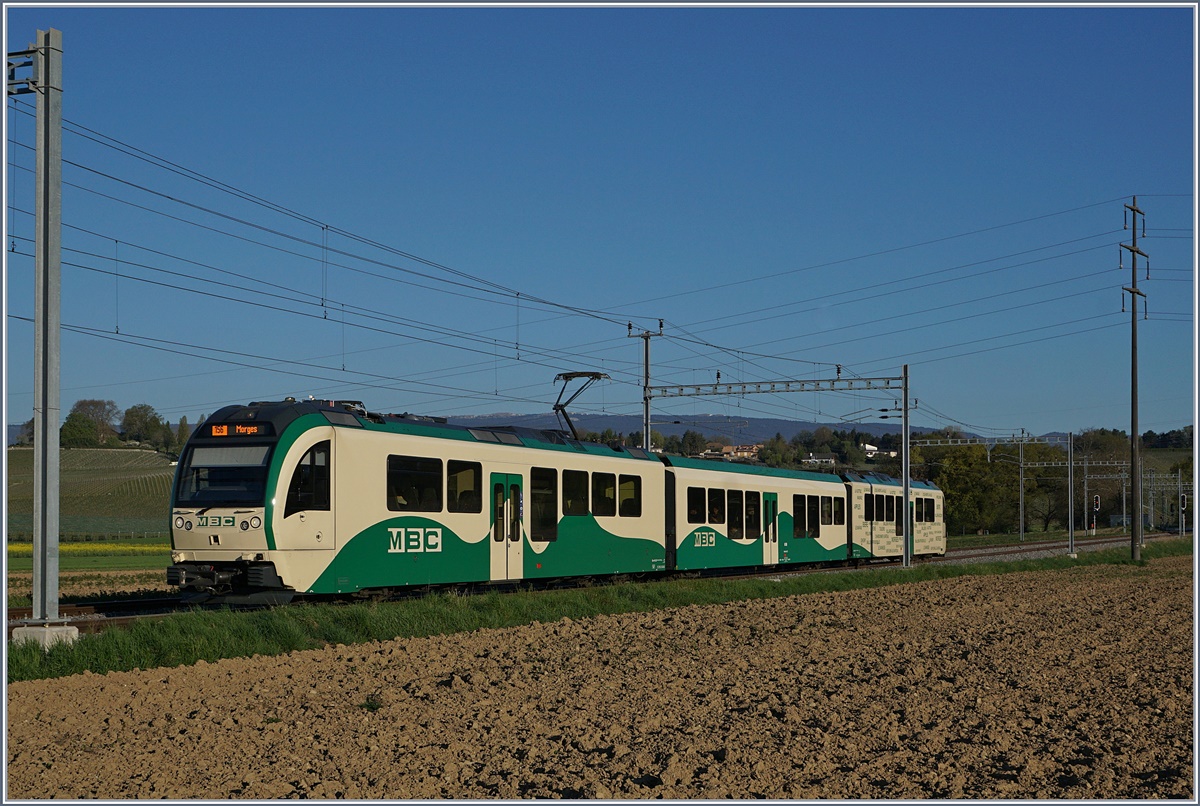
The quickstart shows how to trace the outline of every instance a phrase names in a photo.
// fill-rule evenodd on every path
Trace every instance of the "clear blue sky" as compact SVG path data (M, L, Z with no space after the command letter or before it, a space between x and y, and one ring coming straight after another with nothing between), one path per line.
M84 397L149 404L173 423L233 403L293 396L361 399L374 411L442 414L550 411L559 371L600 370L613 377L575 402L576 412L640 413L642 342L626 332L665 329L651 344L654 384L818 378L897 375L909 363L917 426L965 425L984 435L1129 427L1129 313L1122 314L1122 286L1131 282L1122 209L1135 193L1146 217L1148 319L1139 322L1142 430L1168 431L1194 421L1195 17L1191 8L75 8L5 8L8 51L24 49L40 27L63 31L65 84L62 410ZM33 105L8 101L6 190L7 422L25 422L32 410ZM656 400L656 420L704 413L853 422L895 397L826 393ZM147 162L136 149L171 163L170 170Z

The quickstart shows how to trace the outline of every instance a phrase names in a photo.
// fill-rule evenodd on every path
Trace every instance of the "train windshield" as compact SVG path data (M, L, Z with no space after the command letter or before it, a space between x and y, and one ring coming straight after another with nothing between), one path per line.
M272 444L239 445L193 446L186 453L179 472L175 505L205 507L263 505Z

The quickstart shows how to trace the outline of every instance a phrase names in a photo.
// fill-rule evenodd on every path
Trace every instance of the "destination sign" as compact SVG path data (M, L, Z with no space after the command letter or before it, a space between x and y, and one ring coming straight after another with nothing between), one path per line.
M210 426L210 437L227 437L265 436L271 434L270 423L258 423L256 424L223 424Z

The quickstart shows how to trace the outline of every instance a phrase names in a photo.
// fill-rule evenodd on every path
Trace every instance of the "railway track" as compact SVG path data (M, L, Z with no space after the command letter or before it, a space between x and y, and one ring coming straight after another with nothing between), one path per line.
M923 562L959 564L1009 559L1016 557L1035 559L1058 554L1064 554L1070 549L1070 542L1065 539L1027 541L1023 543L992 547L978 547L959 549L948 551L944 558L926 558ZM1130 545L1130 537L1126 534L1094 537L1076 537L1073 542L1076 553ZM1178 538L1179 534L1162 532L1144 536L1146 541L1151 541Z
M125 600L78 604L60 604L58 619L45 623L50 626L67 625L76 627L81 634L95 634L111 628L123 627L142 619L163 617L179 610L182 606L180 598L176 596L153 599ZM11 640L14 628L35 624L40 627L44 622L33 622L33 607L10 607L7 611L7 637Z
M85 604L62 604L59 608L59 618L50 623L53 627L62 624L74 626L83 634L96 634L108 629L124 627L143 619L161 618L197 605L175 596L150 599L118 600ZM1037 559L1067 553L1069 542L1063 539L1028 541L1020 544L981 548L952 549L943 557L924 557L914 560L915 564L961 564L1004 561L1019 558ZM845 565L832 564L824 566L809 566L787 570L769 569L752 572L723 572L710 576L723 579L744 579L757 578L782 579L796 575L852 571L856 569ZM1076 553L1129 545L1129 536L1077 537L1073 543ZM11 639L14 628L34 624L32 607L16 607L7 610L7 636ZM1157 533L1145 537L1147 542L1178 538L1176 533ZM857 569L877 569L895 567L898 562L861 564ZM582 587L598 583L597 578L574 579L574 587ZM409 598L431 591L406 591L397 598ZM551 587L570 586L571 580L558 580ZM511 590L519 589L521 585L512 585Z

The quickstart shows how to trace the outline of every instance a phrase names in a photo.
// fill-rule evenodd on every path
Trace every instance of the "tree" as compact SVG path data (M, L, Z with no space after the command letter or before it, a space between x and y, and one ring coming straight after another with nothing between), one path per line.
M806 455L813 451L814 444L812 431L802 430L793 436L789 443L793 453L796 454Z
M156 411L149 404L138 404L127 409L122 420L122 437L127 440L141 442L150 442L161 441L162 434L165 424Z
M96 424L99 443L116 439L117 434L115 424L121 413L120 409L113 400L81 399L74 404L71 411L85 417Z
M174 446L175 450L182 451L190 435L190 431L186 415L180 417L180 420L175 435Z
M1008 531L1017 523L1017 466L1008 462L992 461L984 447L979 444L954 448L946 453L934 483L945 493L947 529L952 533L958 531Z
M72 411L65 420L60 432L60 446L64 448L92 448L100 445L99 428L94 421L80 412Z
M707 447L707 441L702 433L690 429L685 431L681 442L684 456L696 456L704 452Z
M782 434L778 433L766 442L759 451L758 459L770 467L787 467L793 464L795 460L795 452L783 438Z
M22 425L14 444L22 447L32 445L34 440L34 419L32 418Z

